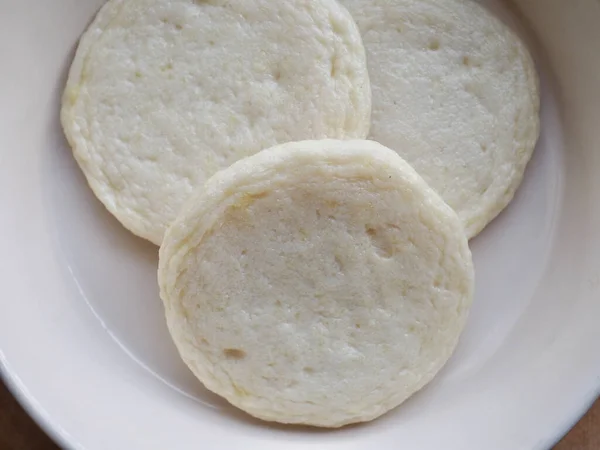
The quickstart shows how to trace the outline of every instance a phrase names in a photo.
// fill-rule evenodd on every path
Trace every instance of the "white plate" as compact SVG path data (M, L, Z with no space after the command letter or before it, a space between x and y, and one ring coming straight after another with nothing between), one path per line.
M200 386L179 360L165 329L156 283L157 248L131 236L102 207L87 188L65 142L58 121L59 99L77 39L103 0L0 0L0 232L2 297L0 311L0 360L4 377L19 399L47 431L64 446L89 449L305 449L358 449L383 448L466 450L546 449L567 430L595 398L600 384L600 31L600 2L596 0L522 0L515 6L498 2L486 3L527 36L537 60L543 83L543 135L514 204L472 243L477 269L477 296L468 327L456 355L436 381L403 406L371 424L329 432L264 425L238 412Z

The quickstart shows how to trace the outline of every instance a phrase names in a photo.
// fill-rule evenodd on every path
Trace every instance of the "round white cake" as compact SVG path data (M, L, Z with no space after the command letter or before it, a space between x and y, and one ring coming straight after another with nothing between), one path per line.
M398 151L462 218L468 237L474 237L509 204L519 186L539 135L539 103L538 80L533 61L521 39L479 4L469 0L341 0L357 21L367 53L373 100L372 124L370 138Z
M202 1L186 0L109 0L82 37L71 68L64 97L61 117L64 130L78 162L95 194L121 223L132 232L157 244L161 243L164 232L194 188L201 185L214 173L239 159L276 144L301 139L340 138L365 138L370 127L370 91L364 50L358 29L349 13L334 0L227 0Z
M330 427L371 420L394 408L431 381L452 354L464 326L472 300L474 277L471 255L460 219L408 164L393 151L371 141L345 141L326 140L286 143L242 160L213 176L191 199L168 230L160 250L159 282L170 332L183 360L206 387L253 416L269 421Z

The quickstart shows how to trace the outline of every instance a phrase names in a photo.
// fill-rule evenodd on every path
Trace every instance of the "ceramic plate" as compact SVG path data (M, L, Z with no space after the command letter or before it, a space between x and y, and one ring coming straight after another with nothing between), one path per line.
M548 448L574 423L596 397L600 383L600 6L599 0L524 0L513 3L487 1L486 5L524 35L534 54L542 80L542 136L523 183L512 205L472 243L477 275L476 297L468 327L454 357L435 381L403 406L369 424L330 431L272 426L251 419L203 389L180 361L166 330L156 282L157 248L130 235L102 207L86 186L59 127L59 101L76 42L103 0L0 0L0 278L3 292L0 309L0 363L5 381L32 415L64 447L86 449L242 449L279 450L316 448L327 450L337 449L502 450Z

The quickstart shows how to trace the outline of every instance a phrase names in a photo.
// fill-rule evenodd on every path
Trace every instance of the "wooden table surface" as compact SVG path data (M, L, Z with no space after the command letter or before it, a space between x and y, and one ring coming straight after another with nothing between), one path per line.
M49 439L25 413L0 382L0 449L5 450L57 450L57 446ZM556 446L554 450L600 450L600 399L588 413L566 437Z

